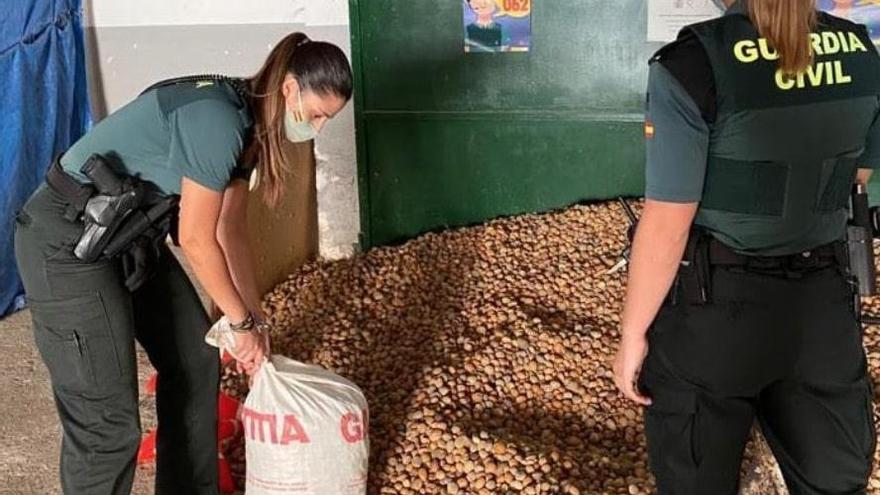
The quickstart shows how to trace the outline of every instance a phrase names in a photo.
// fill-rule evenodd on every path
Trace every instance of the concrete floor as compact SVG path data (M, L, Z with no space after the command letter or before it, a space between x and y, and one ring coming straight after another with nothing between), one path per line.
M57 417L47 370L41 360L33 338L30 312L25 310L0 320L0 393L0 456L0 495L53 495L62 494L58 475L61 430ZM137 350L142 428L145 433L156 426L155 399L145 393L144 386L148 378L154 371L144 351L138 345ZM151 466L138 466L132 495L152 495L154 471ZM177 248L170 246L193 281L193 276L186 261ZM206 308L209 300L199 285L194 283Z
M50 495L61 494L58 470L61 432L53 400L47 371L41 360L33 340L30 315L25 309L0 321L0 390L3 394L0 402L0 495ZM144 379L153 371L144 352L139 349L138 357L141 388L141 408L144 431L155 424L154 400L143 392ZM133 495L152 495L152 472L150 468L138 468Z

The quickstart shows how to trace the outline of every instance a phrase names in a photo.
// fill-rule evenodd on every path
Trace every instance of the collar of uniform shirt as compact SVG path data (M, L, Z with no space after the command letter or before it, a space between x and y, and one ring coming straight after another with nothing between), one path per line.
M733 4L726 10L725 15L742 14L747 14L748 10L747 8L748 4L748 0L738 0Z

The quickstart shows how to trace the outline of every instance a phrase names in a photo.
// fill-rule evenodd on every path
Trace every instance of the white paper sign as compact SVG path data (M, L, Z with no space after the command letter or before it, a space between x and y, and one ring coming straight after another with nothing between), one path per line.
M722 9L712 0L648 0L648 42L669 42L676 39L679 31L686 25L700 22L717 17L723 13Z

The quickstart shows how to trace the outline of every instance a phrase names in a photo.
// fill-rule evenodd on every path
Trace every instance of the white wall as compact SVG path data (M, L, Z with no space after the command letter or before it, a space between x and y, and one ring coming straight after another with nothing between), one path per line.
M258 0L254 1L228 0L91 0L86 7L87 15L87 25L99 27L152 26L224 24L260 24L289 23L302 24L308 26L325 26L348 25L348 13L347 0Z
M291 31L303 31L313 39L333 42L350 54L347 0L85 0L85 14L90 86L94 115L100 118L132 100L140 91L154 82L169 77L199 73L220 73L247 77L255 72L276 42ZM360 227L359 222L353 109L351 104L329 124L316 141L320 242L321 255L334 260L354 253Z

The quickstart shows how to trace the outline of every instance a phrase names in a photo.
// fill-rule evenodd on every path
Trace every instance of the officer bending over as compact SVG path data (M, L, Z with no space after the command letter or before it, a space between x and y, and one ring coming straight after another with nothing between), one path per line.
M141 343L159 374L157 397L158 421L156 494L218 494L217 419L219 368L218 351L203 342L210 322L190 281L165 244L166 233L177 231L181 247L203 288L237 329L235 355L244 369L253 374L267 352L266 342L256 330L263 317L246 232L248 177L256 173L270 203L278 201L284 192L284 141L308 141L346 104L352 93L351 68L340 48L293 33L279 42L254 78L242 80L218 76L186 77L160 83L96 125L49 169L46 183L35 192L18 216L15 237L16 257L32 312L36 342L50 375L62 428L61 481L65 495L130 493L140 436L134 339Z

